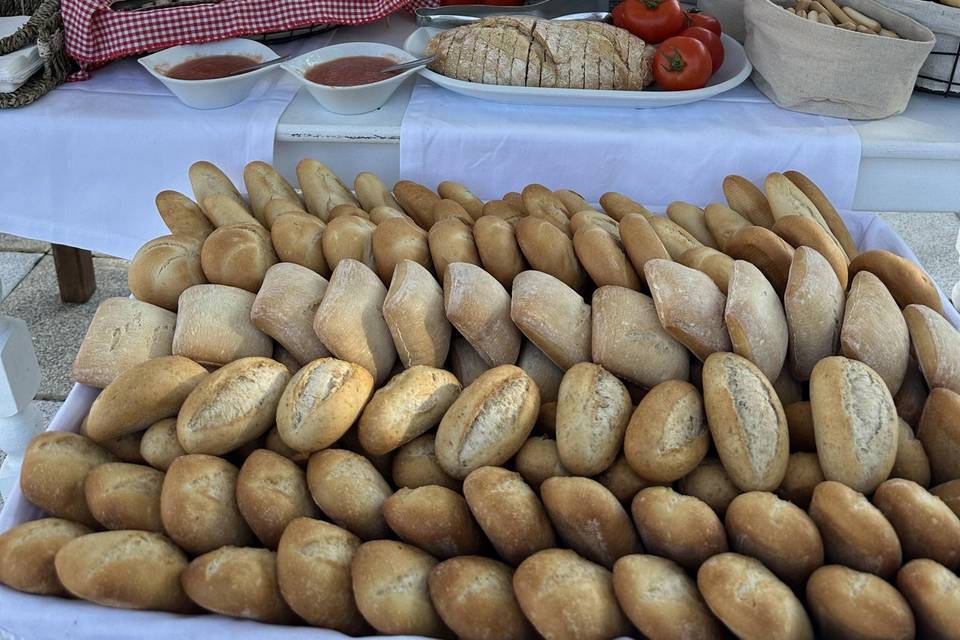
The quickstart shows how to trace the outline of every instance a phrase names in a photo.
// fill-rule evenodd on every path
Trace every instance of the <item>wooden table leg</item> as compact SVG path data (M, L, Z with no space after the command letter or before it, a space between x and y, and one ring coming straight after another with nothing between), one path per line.
M96 286L92 255L90 251L62 245L53 244L52 247L60 294L62 301L72 303L83 303L89 300L95 291Z

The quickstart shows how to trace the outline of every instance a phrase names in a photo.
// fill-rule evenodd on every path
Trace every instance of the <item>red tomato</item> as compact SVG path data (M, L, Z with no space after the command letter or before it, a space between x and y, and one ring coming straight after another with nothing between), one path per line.
M687 36L676 36L666 40L658 47L653 64L654 77L660 88L670 91L698 89L704 87L711 75L712 61L709 50L702 42Z
M717 18L711 15L694 11L686 12L688 27L704 27L719 36L721 33L721 26Z
M714 33L702 27L691 27L678 34L681 36L692 37L702 42L707 48L710 53L712 61L712 69L711 73L715 73L723 63L724 57L724 49L720 37Z
M680 7L678 0L623 0L613 11L614 24L626 30L650 44L656 44L679 33L686 25L686 15Z

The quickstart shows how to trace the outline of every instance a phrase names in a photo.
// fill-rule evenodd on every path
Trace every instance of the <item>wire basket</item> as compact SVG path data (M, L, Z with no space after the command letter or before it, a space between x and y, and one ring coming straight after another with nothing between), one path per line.
M936 45L921 69L916 82L916 89L923 92L952 97L960 97L960 9L939 3L934 0L876 0L882 4L914 19L933 31L936 37Z
M0 0L0 16L31 15L30 19L15 33L0 40L0 54L10 53L33 43L37 44L43 66L25 83L11 93L0 93L0 108L10 108L23 106L33 102L64 82L71 68L71 63L65 51L63 26L59 0Z

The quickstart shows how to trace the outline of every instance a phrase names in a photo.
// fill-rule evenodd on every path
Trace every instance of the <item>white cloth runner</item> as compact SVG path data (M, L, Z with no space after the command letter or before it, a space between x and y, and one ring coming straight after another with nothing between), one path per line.
M115 62L85 82L65 84L30 106L6 111L0 119L0 149L4 150L3 168L0 172L0 232L98 251L129 259L146 239L169 233L157 214L153 199L160 190L171 189L192 194L186 172L193 162L203 159L213 162L241 187L243 165L254 160L272 162L277 121L299 88L299 83L279 68L262 77L247 100L226 109L196 110L185 106L133 59ZM297 53L325 46L332 36L332 32L272 47L279 53Z
M442 179L463 182L482 199L500 198L505 191L518 190L530 183L541 183L551 188L570 188L594 203L604 191L619 191L661 212L671 201L682 200L702 206L711 202L723 202L721 183L726 174L740 174L760 185L768 172L795 169L813 179L839 208L851 208L860 165L860 137L847 120L795 113L777 108L749 82L709 100L682 106L654 109L555 107L504 104L468 98L420 79L402 122L400 150L400 176L434 188Z

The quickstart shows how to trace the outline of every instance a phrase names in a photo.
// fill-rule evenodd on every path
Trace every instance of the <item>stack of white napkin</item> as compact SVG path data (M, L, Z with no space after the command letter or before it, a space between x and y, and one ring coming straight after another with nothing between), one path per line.
M27 81L42 65L37 45L33 44L0 57L0 93L9 93L14 91ZM12 35L28 20L30 16L14 16L10 17L0 17L0 38Z

